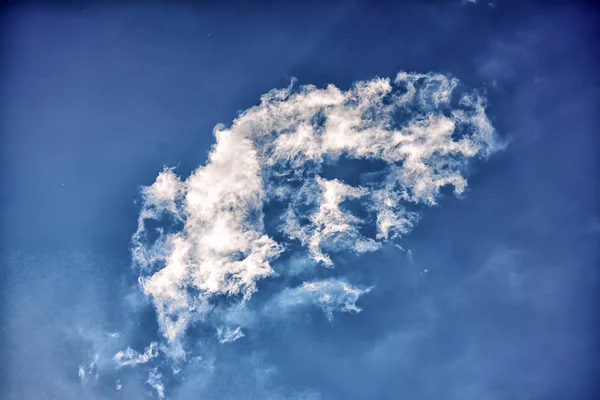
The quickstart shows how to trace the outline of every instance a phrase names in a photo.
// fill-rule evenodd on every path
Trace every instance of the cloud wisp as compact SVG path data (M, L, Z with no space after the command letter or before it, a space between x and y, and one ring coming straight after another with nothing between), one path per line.
M485 100L476 92L458 94L458 80L443 75L401 72L394 79L380 78L357 82L346 92L332 85L320 89L311 85L274 90L263 95L259 104L241 113L228 128L220 124L214 129L215 141L206 163L186 178L179 177L172 168L163 169L153 184L143 189L143 203L133 241L133 260L140 273L139 283L144 293L151 297L157 312L160 329L170 346L172 357L186 357L181 341L191 323L203 320L222 303L246 303L257 290L258 281L276 276L273 266L283 254L304 250L312 262L330 268L334 267L336 254L347 252L359 254L376 250L386 241L397 240L408 233L418 220L420 206L436 206L442 187L451 187L456 195L462 194L468 185L463 171L470 159L487 157L502 147L485 113ZM294 304L313 304L323 309L329 319L335 311L361 311L355 301L371 288L354 286L338 278L319 280L309 277L300 286L282 288L267 305L282 312ZM231 342L244 336L241 329L220 328L216 335L221 342ZM138 360L142 355L134 354L126 360ZM356 168L341 167L354 162Z
M361 295L369 292L372 288L361 289L353 286L340 279L330 279L320 281L306 282L299 286L294 288L285 288L270 301L265 308L264 311L274 316L282 315L285 316L290 308L299 307L305 305L315 305L322 309L330 321L333 320L333 311L356 312L363 311L355 303Z
M129 347L124 351L120 351L116 353L114 357L114 361L118 364L118 367L129 366L133 366L139 364L144 364L148 362L152 359L158 356L158 342L152 342L145 350L142 354L138 352Z

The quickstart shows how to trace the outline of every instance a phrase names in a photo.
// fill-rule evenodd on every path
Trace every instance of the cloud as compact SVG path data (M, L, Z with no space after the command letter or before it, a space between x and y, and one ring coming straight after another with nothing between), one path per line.
M83 365L78 365L78 376L82 384L86 382L91 376L97 381L100 376L99 367L100 353L95 353L92 361L88 364L87 368Z
M114 359L118 366L119 367L127 366L131 366L139 364L144 364L148 362L152 359L158 356L158 342L152 342L145 350L142 354L138 352L129 347L124 351L120 351L115 354Z
M162 382L162 374L158 370L158 366L149 371L148 381L147 379L146 383L148 384L154 389L155 389L159 398L163 400L165 391L164 385Z
M217 336L220 343L228 343L233 342L245 336L240 327L234 328L236 329L218 327L217 332Z
M352 312L358 313L362 310L356 304L359 297L371 291L372 287L361 289L353 286L342 280L332 279L328 280L320 281L306 282L299 286L294 288L286 288L273 298L271 302L265 308L265 312L273 314L285 316L290 309L311 304L319 307L323 310L330 321L333 320L333 311Z
M331 259L321 248L329 241L333 241L332 247L338 247L342 246L358 253L377 250L381 245L372 239L362 237L359 232L360 219L341 209L341 204L345 199L359 198L367 194L367 189L353 187L337 180L327 180L316 176L316 185L310 185L301 189L308 192L307 196L317 197L316 201L318 208L309 216L310 224L302 224L301 220L302 216L294 205L288 209L285 219L285 223L283 231L290 238L300 240L309 250L311 258L315 261L330 266L334 265Z
M439 74L421 74L401 72L394 79L382 78L357 82L346 92L332 85L320 89L311 85L273 90L262 96L259 104L241 113L228 128L221 124L214 128L215 142L205 163L184 180L168 167L164 169L153 184L142 190L143 201L132 251L134 262L140 273L139 283L144 293L151 297L157 312L160 329L179 357L186 357L181 341L189 324L205 320L212 311L223 306L218 299L226 297L229 302L246 303L257 290L258 281L277 275L273 267L283 253L296 257L298 247L304 248L312 262L331 268L335 265L335 255L349 251L358 254L377 250L388 240L396 241L409 232L420 218L416 206L436 206L442 187L451 187L456 195L463 194L468 184L462 173L470 159L487 157L502 147L485 113L485 100L476 92L457 94L458 80ZM360 311L355 302L368 289L357 289L342 279L308 282L294 288L284 288L276 297L281 305L315 303L331 318L333 311ZM345 163L368 163L365 168L346 169L339 166ZM277 274L287 275L284 268Z

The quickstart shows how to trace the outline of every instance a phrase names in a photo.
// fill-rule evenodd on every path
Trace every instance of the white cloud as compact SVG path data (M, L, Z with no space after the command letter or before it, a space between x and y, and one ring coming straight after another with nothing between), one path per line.
M86 374L84 365L83 367L81 364L78 368L78 377L82 380L84 379Z
M328 180L316 176L316 187L303 187L313 196L318 208L309 216L310 224L302 225L299 220L302 216L292 203L288 209L285 221L284 232L291 238L300 240L308 249L313 260L329 266L333 265L331 258L321 250L321 246L329 241L330 247L341 247L353 250L358 253L377 250L380 245L372 239L366 238L359 234L358 227L362 221L348 212L342 211L341 204L345 199L359 198L367 194L367 189L347 185L336 179Z
M162 382L162 374L158 370L158 366L149 371L148 381L147 379L146 383L148 384L154 389L155 389L160 399L163 399L165 390L164 385Z
M139 364L144 364L148 362L152 359L158 356L158 342L152 342L145 350L142 354L138 352L129 347L124 351L120 351L115 354L114 359L118 366L119 367L127 366L131 366Z
M241 302L250 300L259 280L276 275L271 265L282 253L299 242L307 251L313 262L333 268L333 254L341 252L361 253L378 249L383 242L406 235L418 221L419 215L406 207L410 204L436 205L441 187L449 185L457 195L464 193L467 183L462 171L470 159L487 157L501 147L485 112L485 102L476 92L458 96L454 94L459 81L439 74L418 74L401 72L394 80L383 78L357 82L346 92L332 85L319 89L311 85L301 87L295 92L290 88L271 91L262 96L260 104L241 113L228 128L219 124L214 131L216 141L205 164L183 180L171 168L163 170L152 185L143 189L143 203L137 230L133 237L133 258L141 273L139 281L144 293L151 297L156 308L162 333L180 357L186 356L180 341L190 323L204 319L213 309L219 296L238 297ZM333 310L357 311L355 300L362 292L328 280L327 287L301 286L286 293L312 299L330 315ZM323 177L324 169L334 167L341 158L357 161L372 160L383 166L364 177L359 186L340 179ZM283 205L279 233L284 238L277 241L264 224L265 210L274 200ZM148 220L165 220L156 240L146 227ZM321 291L326 289L334 293L331 302ZM372 238L361 228L373 226Z
M371 291L371 287L362 289L351 285L342 280L330 279L321 281L306 282L299 286L294 288L286 288L276 295L265 308L265 313L277 316L285 316L289 310L299 306L314 305L319 307L323 310L330 321L333 320L333 312L336 311L357 313L363 311L356 304L359 297Z
M240 327L235 328L235 329L219 327L217 330L217 336L220 343L228 343L233 342L245 336Z
M83 365L79 365L78 370L78 376L83 384L88 378L88 377L93 376L96 381L99 378L100 374L99 372L98 363L100 357L99 353L95 353L94 356L93 361L90 362L87 368Z

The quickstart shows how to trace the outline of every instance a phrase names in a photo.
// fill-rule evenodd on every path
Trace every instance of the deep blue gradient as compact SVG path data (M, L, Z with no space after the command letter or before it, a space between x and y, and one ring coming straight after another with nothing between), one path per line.
M473 3L458 1L374 5L358 2L283 5L249 4L220 6L158 3L151 5L12 5L2 11L2 68L0 92L0 257L2 288L0 397L8 399L157 398L147 383L147 370L116 370L101 365L99 377L81 383L77 369L109 345L108 332L120 332L118 350L129 345L140 350L159 337L154 311L136 288L136 274L130 267L130 242L139 211L139 186L151 184L164 165L174 166L184 176L203 163L214 140L211 129L219 122L229 124L239 111L258 103L261 93L288 85L292 76L302 84L333 84L346 90L353 81L393 75L399 71L440 72L457 77L463 85L486 93L491 121L509 146L486 162L472 164L464 197L443 196L438 207L424 210L421 222L401 243L410 256L391 245L370 255L340 257L344 274L375 289L360 299L361 314L341 313L330 323L317 308L291 317L283 326L266 326L227 346L203 345L204 329L196 326L191 335L205 361L215 362L210 380L199 362L190 362L178 377L165 378L167 399L257 399L290 398L301 393L325 399L595 399L600 353L598 307L600 238L598 136L600 100L598 10L590 5L524 3L498 0ZM262 282L260 293L268 293L273 282Z

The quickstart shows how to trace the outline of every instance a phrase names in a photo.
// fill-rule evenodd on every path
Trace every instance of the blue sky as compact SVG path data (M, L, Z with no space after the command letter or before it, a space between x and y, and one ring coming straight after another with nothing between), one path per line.
M598 353L597 325L598 261L598 87L597 10L589 5L554 5L496 0L492 2L455 1L369 5L365 2L332 2L328 4L207 4L14 5L3 10L0 161L0 261L2 276L2 397L9 399L285 399L537 399L594 398Z

